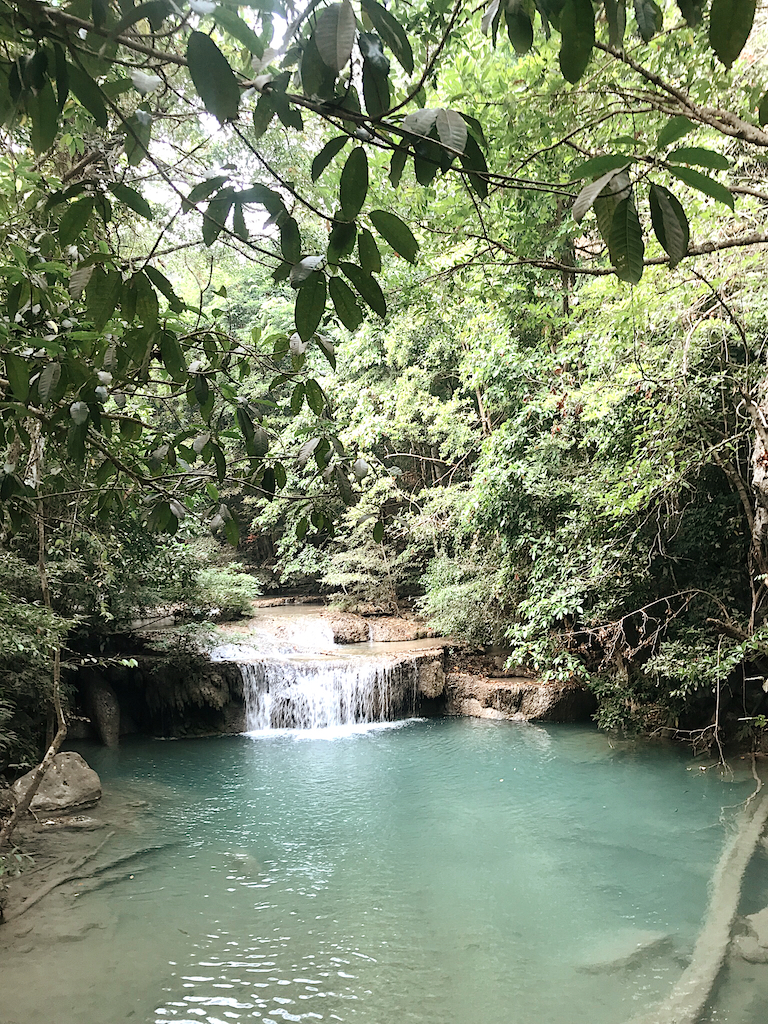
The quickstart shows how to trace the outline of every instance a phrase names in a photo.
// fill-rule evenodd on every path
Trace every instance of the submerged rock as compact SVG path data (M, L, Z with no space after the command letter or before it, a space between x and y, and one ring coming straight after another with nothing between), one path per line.
M99 776L85 761L80 755L73 751L56 754L37 791L31 802L31 810L36 813L52 813L78 810L92 806L101 798L102 792ZM11 788L15 802L20 803L37 769L33 769L15 782Z
M525 721L572 722L587 720L595 710L595 697L589 690L577 683L544 682L523 677L491 679L468 673L450 672L446 681L446 713L451 715Z
M748 929L748 933L734 937L733 947L735 952L743 959L751 963L768 963L768 907L761 911L748 916L744 919Z
M589 951L580 964L580 969L590 973L601 973L636 968L652 955L669 952L673 948L674 940L672 935L660 931L626 928L611 936Z

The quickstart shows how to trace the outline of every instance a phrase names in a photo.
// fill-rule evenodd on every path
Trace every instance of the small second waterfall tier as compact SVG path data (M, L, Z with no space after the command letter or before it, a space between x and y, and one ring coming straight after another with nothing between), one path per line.
M417 674L416 665L402 660L357 657L353 659L263 659L240 663L246 707L246 725L249 732L282 729L313 730L389 721L414 715Z

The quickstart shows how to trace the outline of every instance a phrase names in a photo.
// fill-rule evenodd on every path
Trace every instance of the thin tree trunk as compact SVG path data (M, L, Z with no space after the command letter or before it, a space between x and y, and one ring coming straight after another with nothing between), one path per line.
M57 730L43 760L36 770L24 794L0 832L0 846L10 842L13 833L20 819L26 814L43 778L67 736L67 725L64 717L61 700L61 648L58 644L54 652L53 669L53 701ZM43 499L38 491L38 568L41 589L45 607L51 612L51 601L46 566L45 541L45 524Z

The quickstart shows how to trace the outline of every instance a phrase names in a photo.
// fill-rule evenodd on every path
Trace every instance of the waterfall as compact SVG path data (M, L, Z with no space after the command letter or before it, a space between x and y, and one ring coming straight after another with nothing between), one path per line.
M264 658L240 663L246 707L246 727L249 732L280 729L312 730L388 721L413 715L415 711L417 670L413 661L358 656L346 659L288 659Z

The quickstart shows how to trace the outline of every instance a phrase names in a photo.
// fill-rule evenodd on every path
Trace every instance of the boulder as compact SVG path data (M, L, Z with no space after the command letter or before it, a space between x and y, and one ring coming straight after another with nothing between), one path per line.
M595 710L596 703L594 695L582 685L575 683L547 682L521 677L493 679L468 673L449 672L446 682L446 713L451 715L526 721L571 722L587 720Z
M445 690L445 674L443 666L443 656L441 651L438 657L432 657L427 660L419 660L417 664L417 692L422 698L432 699L442 696Z
M760 911L745 918L744 922L748 930L747 934L737 936L734 940L734 951L745 960L752 963L768 963L768 907Z
M99 776L85 761L80 755L74 752L66 752L55 755L52 763L42 780L31 804L31 810L36 813L70 812L92 806L101 798L102 792ZM20 802L29 784L36 768L15 782L11 788L15 802Z
M351 644L367 642L370 638L368 621L357 614L331 611L325 611L322 616L332 630L334 642L338 644Z

